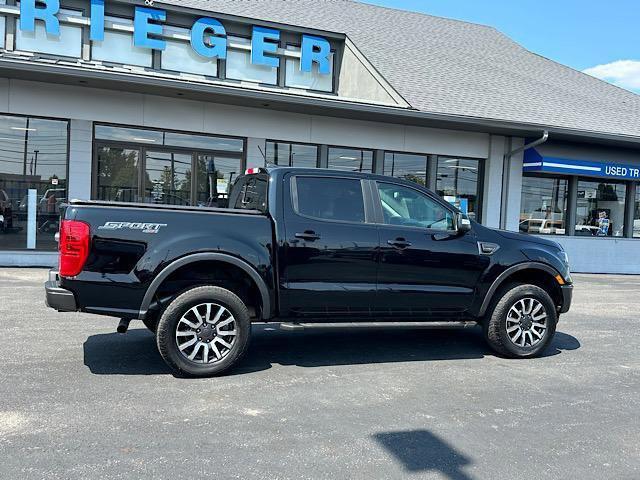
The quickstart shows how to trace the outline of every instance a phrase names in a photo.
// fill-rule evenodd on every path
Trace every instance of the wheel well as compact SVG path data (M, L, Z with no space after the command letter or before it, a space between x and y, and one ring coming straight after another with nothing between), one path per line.
M503 281L501 285L501 289L505 286L512 283L523 284L530 284L538 286L547 292L551 297L555 306L561 306L563 301L562 291L556 279L549 273L539 269L533 268L527 268L529 269L520 270L512 274Z
M213 260L203 260L186 264L173 271L159 286L155 293L153 301L150 307L150 312L156 315L165 307L180 293L193 287L203 285L215 285L229 290L238 296L245 304L249 310L251 317L260 317L263 309L262 298L258 286L248 273L241 268L223 261Z

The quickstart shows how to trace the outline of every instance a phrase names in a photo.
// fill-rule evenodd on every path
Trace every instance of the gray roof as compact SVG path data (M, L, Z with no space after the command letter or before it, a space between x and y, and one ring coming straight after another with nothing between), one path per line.
M164 3L286 24L346 34L380 73L415 109L430 113L505 121L640 138L640 96L622 89L530 52L492 27L359 3L349 0L159 0Z

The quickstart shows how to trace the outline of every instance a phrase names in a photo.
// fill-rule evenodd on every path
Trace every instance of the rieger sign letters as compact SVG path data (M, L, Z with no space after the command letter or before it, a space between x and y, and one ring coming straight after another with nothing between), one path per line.
M227 57L227 32L222 23L215 18L202 17L195 20L190 30L190 45L200 57L224 59ZM133 27L134 47L163 51L166 47L166 42L163 38L163 25L166 20L166 10L144 6L136 6L134 12ZM60 37L60 21L58 17L60 10L60 0L21 0L19 27L24 32L33 32L37 21L43 22L47 35ZM300 72L311 72L313 63L318 64L318 74L331 75L331 45L325 38L313 35L302 34L300 45ZM276 55L280 38L280 30L253 25L251 43L251 64L273 67L279 67L279 59ZM105 7L104 0L90 0L90 41L104 41L105 25Z

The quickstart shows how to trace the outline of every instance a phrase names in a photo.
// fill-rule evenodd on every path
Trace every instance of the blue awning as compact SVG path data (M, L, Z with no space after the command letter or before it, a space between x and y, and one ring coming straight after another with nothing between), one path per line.
M607 162L588 161L555 157L543 156L536 149L532 148L524 152L523 172L535 172L558 173L569 175L574 175L609 178L613 179L640 180L640 163L634 165L624 164L618 164Z

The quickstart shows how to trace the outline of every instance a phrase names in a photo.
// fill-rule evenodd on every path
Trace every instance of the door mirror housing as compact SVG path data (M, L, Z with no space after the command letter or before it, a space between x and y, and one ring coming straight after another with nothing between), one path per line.
M457 229L458 233L462 234L470 231L471 229L471 223L469 219L464 214L460 213L458 213L456 219Z

